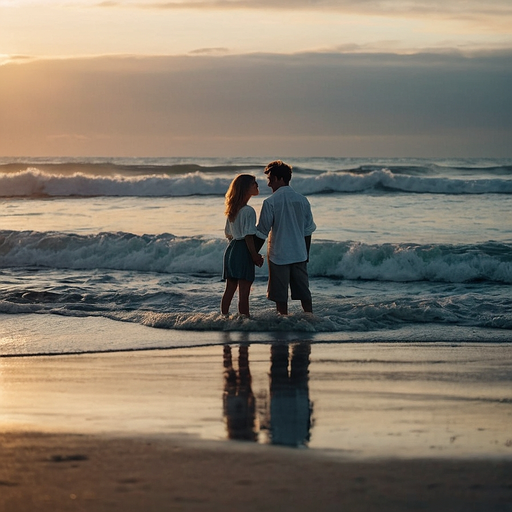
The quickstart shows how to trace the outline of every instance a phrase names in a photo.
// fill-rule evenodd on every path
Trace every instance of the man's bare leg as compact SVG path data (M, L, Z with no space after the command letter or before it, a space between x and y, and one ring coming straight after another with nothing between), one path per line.
M283 315L287 315L288 313L288 307L287 302L276 302L276 307L279 314Z
M311 313L313 312L312 301L310 300L302 300L301 302L304 312Z

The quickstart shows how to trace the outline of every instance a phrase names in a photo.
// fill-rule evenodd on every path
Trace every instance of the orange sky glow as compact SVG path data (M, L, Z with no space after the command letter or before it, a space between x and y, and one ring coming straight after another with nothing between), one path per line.
M484 4L472 0L359 2L352 0L328 0L316 2L281 0L271 1L72 1L0 0L0 156L237 156L279 153L301 156L512 156L512 7L508 0L492 0Z

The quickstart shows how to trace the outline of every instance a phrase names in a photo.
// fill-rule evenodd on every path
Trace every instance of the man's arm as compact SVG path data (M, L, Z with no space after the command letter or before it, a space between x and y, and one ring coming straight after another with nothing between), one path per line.
M305 230L304 228L305 235L311 235L316 229L316 225L314 222L310 204L309 203L306 198L305 203L306 203L305 218Z
M305 241L307 252L307 258L306 262L309 262L309 257L311 242L311 240L312 238L310 234L309 236L305 236Z
M271 209L268 203L264 200L261 210L260 214L259 221L256 227L257 230L256 235L257 238L265 240L267 237L272 227L273 217Z
M265 239L261 238L256 234L257 235L253 235L254 243L253 241L256 252L257 251L258 253L265 242Z

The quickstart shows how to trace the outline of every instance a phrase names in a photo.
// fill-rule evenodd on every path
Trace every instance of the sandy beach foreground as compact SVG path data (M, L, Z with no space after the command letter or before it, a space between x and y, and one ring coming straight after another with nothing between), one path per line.
M512 511L512 365L509 345L476 343L314 344L305 343L243 344L233 343L217 346L125 353L0 358L0 512L79 510L94 511L227 510L360 510Z
M171 510L226 511L236 510L257 511L385 511L420 510L445 511L506 511L512 508L512 461L471 460L410 460L350 461L320 457L288 449L237 443L224 444L205 442L192 444L184 440L144 438L108 438L93 435L1 434L0 509L5 512L60 511L133 511L142 512Z

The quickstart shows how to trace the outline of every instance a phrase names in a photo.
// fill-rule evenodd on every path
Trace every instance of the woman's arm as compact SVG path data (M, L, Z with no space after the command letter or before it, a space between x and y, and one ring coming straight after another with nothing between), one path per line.
M251 255L252 260L255 265L259 267L261 267L262 266L264 261L262 256L258 253L255 247L253 235L246 235L245 237L245 241Z

